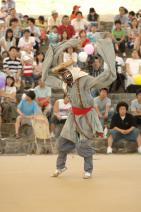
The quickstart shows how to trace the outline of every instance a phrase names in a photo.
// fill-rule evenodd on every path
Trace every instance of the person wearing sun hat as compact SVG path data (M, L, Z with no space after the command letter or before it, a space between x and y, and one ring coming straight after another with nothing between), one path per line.
M73 8L72 15L71 13L70 20L72 20L76 18L76 15L79 10L80 6L76 5L74 5Z
M57 27L61 24L61 20L57 11L58 10L52 10L51 15L51 16L48 21L48 30L50 31L53 26L57 26Z

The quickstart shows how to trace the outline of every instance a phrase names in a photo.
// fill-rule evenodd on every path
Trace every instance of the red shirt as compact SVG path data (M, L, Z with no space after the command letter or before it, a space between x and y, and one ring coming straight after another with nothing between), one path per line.
M72 25L64 26L66 25L60 25L58 28L58 33L62 35L64 31L66 31L68 36L68 40L69 39L74 35L75 35L75 31Z
M91 42L90 41L87 37L83 43L82 41L82 47L84 47Z

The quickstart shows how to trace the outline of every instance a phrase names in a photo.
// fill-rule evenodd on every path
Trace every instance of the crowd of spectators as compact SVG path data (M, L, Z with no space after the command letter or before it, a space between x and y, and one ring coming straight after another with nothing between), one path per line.
M1 104L0 109L2 122L9 122L16 119L16 138L20 138L19 131L20 125L24 117L31 118L37 111L41 111L49 118L51 131L54 132L58 123L64 124L71 106L66 94L62 100L57 100L53 106L51 101L52 91L41 79L42 73L42 68L46 52L49 45L55 45L60 42L75 38L79 40L77 48L70 47L64 51L62 59L63 62L73 59L75 67L84 65L79 59L79 53L83 51L84 47L88 44L92 44L96 50L96 40L102 38L100 16L94 8L90 8L88 14L82 14L80 6L74 4L72 13L68 14L59 14L55 9L46 17L42 15L36 18L26 14L21 14L16 11L16 4L14 0L2 0L0 12L0 75L5 76L6 80L3 94L1 98ZM141 10L137 11L129 11L123 7L119 7L119 13L115 16L111 30L105 33L105 37L111 39L116 53L115 64L117 75L117 79L108 89L104 88L100 90L92 90L92 95L94 98L94 105L104 129L108 127L110 121L113 114L113 109L111 105L111 101L108 97L108 91L116 91L120 89L124 92L136 92L141 85ZM88 73L94 77L96 77L104 71L105 63L100 55L95 53L88 58L87 66L84 66ZM116 135L115 130L126 135L125 131L119 130L115 120L118 120L119 126L124 118L120 118L120 107L124 107L127 113L128 105L121 104L117 108L118 115L113 118L111 124L111 128L115 128L110 137L108 143L108 153L112 152L111 147L113 139ZM136 116L137 122L140 123L141 112L140 99L141 93L137 93L137 99L132 102L131 109L133 116ZM32 87L32 91L28 91L26 97L23 97L17 108L16 93L22 94ZM140 144L140 138L136 133L136 140L139 139L138 144ZM134 123L129 128L134 129ZM129 126L123 125L127 130ZM41 50L44 45L44 52ZM132 118L128 115L127 119ZM127 116L124 113L123 117Z

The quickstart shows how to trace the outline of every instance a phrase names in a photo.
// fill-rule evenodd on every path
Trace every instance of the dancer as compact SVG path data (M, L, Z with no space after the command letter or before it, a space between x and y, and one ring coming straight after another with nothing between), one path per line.
M70 152L75 148L80 156L84 158L84 179L88 179L92 176L93 166L93 158L94 150L91 145L91 143L96 136L97 135L101 135L103 132L102 127L97 114L93 106L93 99L90 89L95 85L95 81L93 77L89 76L86 72L81 71L80 68L74 68L70 67L70 63L73 63L73 60L65 63L61 64L53 69L53 72L57 74L62 77L63 82L67 84L67 89L70 100L72 106L72 110L68 117L60 136L58 140L58 149L59 153L56 166L57 168L52 177L58 177L62 172L66 170L66 166L65 165L68 153Z
M58 66L57 65L60 58L61 53L67 48L71 45L75 47L78 41L73 39L54 47L50 46L46 54L46 57L43 66L43 72L42 77L46 82L49 86L59 88L64 87L58 78L49 75L51 70L51 67L55 67L52 72L60 77L67 86L67 92L71 102L72 106L72 112L70 113L58 140L58 148L59 154L57 159L56 170L52 177L58 177L62 172L66 170L66 165L67 154L73 150L76 147L78 154L84 158L84 179L88 179L92 176L93 166L93 161L92 159L94 152L93 148L91 147L91 143L94 139L97 134L101 135L102 131L102 127L96 112L93 107L93 99L90 91L92 87L96 88L100 88L105 87L111 84L116 78L116 74L114 61L115 57L113 46L111 40L107 39L102 39L97 42L97 53L101 55L106 65L103 72L99 76L95 77L90 76L85 72L81 71L79 68L75 68L71 66L74 61L69 61Z

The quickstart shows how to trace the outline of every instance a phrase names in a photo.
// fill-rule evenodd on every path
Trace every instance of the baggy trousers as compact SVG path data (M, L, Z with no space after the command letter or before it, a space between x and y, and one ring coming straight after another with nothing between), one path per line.
M71 152L72 150L76 148L78 155L79 155L84 158L84 171L87 172L92 173L93 169L93 159L94 149L91 147L90 142L89 140L81 140L76 144L69 140L62 137L60 137L58 141L58 152L57 165L56 163L57 169L63 169L65 166L67 158L67 154Z

